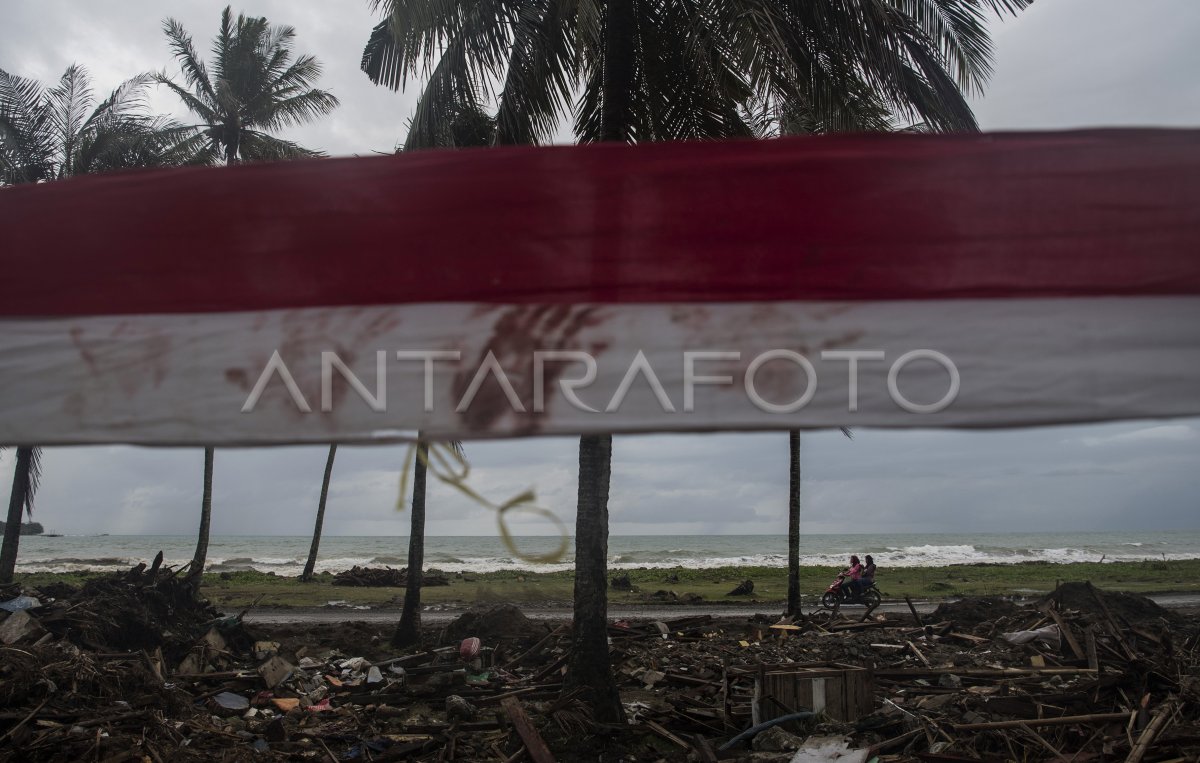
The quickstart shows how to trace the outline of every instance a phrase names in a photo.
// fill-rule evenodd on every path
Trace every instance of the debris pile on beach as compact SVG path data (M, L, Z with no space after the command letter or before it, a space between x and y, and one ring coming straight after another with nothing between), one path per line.
M609 627L613 663L628 721L614 728L595 723L577 695L563 692L563 673L571 653L571 624L530 620L514 606L467 612L449 625L426 628L423 645L402 651L389 646L390 627L362 623L295 624L248 630L239 617L222 617L194 596L173 571L154 569L105 579L53 602L30 590L0 605L14 609L0 623L0 760L340 760L506 761L662 760L863 761L1036 759L1129 760L1195 759L1200 750L1200 627L1145 600L1069 583L1032 606L964 599L927 615L823 612L797 617L716 618L706 613L657 622L615 621ZM127 622L155 633L135 639Z
M332 585L337 586L366 587L405 587L407 580L407 568L394 569L390 567L376 568L355 566L351 569L335 574ZM435 569L428 569L423 572L421 582L423 587L438 586L447 586L451 584L445 573Z

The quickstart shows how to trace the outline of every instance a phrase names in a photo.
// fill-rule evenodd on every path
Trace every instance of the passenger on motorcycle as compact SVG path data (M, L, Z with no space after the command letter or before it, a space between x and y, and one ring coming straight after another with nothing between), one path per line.
M865 555L865 565L862 567L859 580L854 585L852 592L855 595L859 595L864 591L874 585L874 580L876 571L876 567L872 555Z

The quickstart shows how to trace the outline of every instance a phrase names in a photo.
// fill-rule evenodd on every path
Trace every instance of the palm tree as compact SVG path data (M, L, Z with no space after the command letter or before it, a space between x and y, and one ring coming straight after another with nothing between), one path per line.
M799 579L799 560L801 476L801 465L800 456L801 436L799 430L790 430L789 434L789 483L788 566L787 615L796 616L801 613L801 595Z
M41 478L41 449L34 447L17 447L14 476L2 546L0 550L0 583L11 583L13 578L19 544L22 515L23 510L31 519L34 499Z
M124 82L105 99L97 103L86 68L75 63L66 69L56 86L47 89L37 82L0 70L0 185L34 183L125 168L167 166L182 163L188 156L177 145L184 129L170 119L145 113L144 94L153 77L143 73ZM41 448L33 446L18 446L6 528L0 558L0 582L11 581L18 551L22 509L31 516L34 497L40 480Z
M168 18L162 26L182 73L186 88L161 72L154 79L172 90L200 122L186 145L201 162L212 164L317 157L323 154L270 134L283 128L304 124L331 112L340 103L333 94L313 87L323 68L312 55L301 55L293 60L292 45L296 31L290 26L271 26L265 18L240 15L234 20L229 6L222 11L220 27L212 48L212 74L197 52L191 36L178 21Z
M800 458L801 434L799 430L790 430L789 435L789 516L788 539L789 550L788 559L788 586L786 615L796 616L801 614L801 595L799 579L799 554L801 495L801 465ZM841 427L840 431L848 438L852 439L853 435L850 429Z
M374 82L399 90L410 76L429 75L412 118L406 148L433 146L462 107L479 101L494 81L501 83L496 99L496 143L538 143L552 137L563 115L573 113L576 138L582 142L696 139L758 134L753 116L759 107L778 121L799 113L821 124L837 125L839 116L874 110L873 104L883 104L890 115L923 121L933 130L974 130L977 125L962 92L980 88L988 75L991 46L986 26L987 12L1017 12L1031 0L882 0L872 3L840 3L833 0L726 0L710 2L611 0L510 0L483 5L456 0L431 5L421 0L371 0L385 15L365 49L362 68ZM590 532L606 518L612 440L607 435L590 435L580 440L579 529L588 530L585 543L577 534L575 624L576 645L565 681L590 691L593 714L601 721L619 721L623 715L607 660L607 644L590 633L605 618L606 594L593 589L596 570L604 570L607 532Z
M314 572L322 531L328 493L337 446L331 443L328 454L320 494L312 542L307 560L301 576L301 582L311 582Z
M189 578L194 578L197 582L197 587L206 562L210 531L212 503L212 484L215 454L215 449L207 446L204 450L204 465L202 489L202 498L201 517L196 548L189 570Z
M55 87L47 89L34 80L21 78L0 69L0 185L33 183L124 168L166 166L182 163L188 157L177 145L185 130L173 120L145 113L145 91L154 79L145 73L125 81L105 99L97 103L86 68L75 63L66 70Z
M562 117L571 112L579 141L601 141L604 108L617 120L613 134L632 141L723 137L754 134L748 106L765 104L777 114L800 111L836 128L841 115L853 115L880 102L892 113L938 130L974 129L976 123L962 93L980 90L990 71L991 42L986 23L989 12L1014 13L1028 5L1030 0L894 0L857 4L812 0L642 3L589 0L510 0L483 5L454 0L432 6L420 0L371 0L385 14L364 51L362 67L372 81L398 90L412 77L429 75L413 116L406 147L433 146L464 103L476 102L498 82L496 143L539 143L552 137ZM628 98L612 98L602 86L608 62L617 64L615 79L629 80ZM631 19L626 36L607 42L622 11Z
M304 54L293 60L292 45L296 31L290 26L271 26L264 17L233 16L229 5L222 11L219 31L212 45L213 74L196 51L192 37L178 21L168 18L162 25L187 87L180 86L163 72L153 78L173 91L200 122L181 146L199 163L230 165L242 161L308 158L324 155L270 134L282 128L303 124L331 112L339 104L335 95L312 87L323 70L317 58ZM199 537L190 575L200 575L206 557L211 509L211 492L213 448L205 448L205 488Z
M418 438L414 468L414 475L405 594L401 617L392 638L392 646L405 647L419 642L421 623L421 593L424 550L426 501L426 488L429 454L428 443ZM462 442L452 441L447 444L457 457L463 457Z

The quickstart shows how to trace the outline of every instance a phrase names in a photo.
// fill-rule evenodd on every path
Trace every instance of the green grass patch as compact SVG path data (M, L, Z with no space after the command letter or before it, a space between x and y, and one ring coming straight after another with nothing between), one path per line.
M948 598L971 595L1039 594L1053 590L1058 581L1089 580L1103 588L1141 593L1200 592L1200 560L1172 561L1052 564L1044 563L956 565L945 567L881 568L877 583L887 598ZM403 599L403 588L367 588L332 586L333 576L325 572L306 585L295 578L257 572L205 573L202 593L220 607L235 609L252 605L282 607L321 607L332 601L376 607L399 606ZM610 602L615 605L656 603L653 594L658 590L698 594L709 603L732 603L749 600L776 602L786 598L787 582L785 569L761 567L723 567L710 569L640 569L613 571L628 574L636 590L632 592L610 590ZM502 602L552 606L570 603L573 593L573 575L569 572L502 572L450 574L451 585L426 588L421 596L424 603L464 606ZM833 579L837 570L821 567L802 567L800 573L801 588L807 597L818 597ZM59 581L77 586L100 573L37 573L16 575L17 581L31 587ZM733 597L725 595L745 578L754 581L754 597Z

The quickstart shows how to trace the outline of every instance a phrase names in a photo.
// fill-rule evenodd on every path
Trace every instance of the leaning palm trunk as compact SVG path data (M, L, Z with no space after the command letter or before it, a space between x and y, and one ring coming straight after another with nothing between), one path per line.
M37 459L36 447L18 447L16 453L16 461L2 548L0 548L0 583L11 583L13 578L18 551L23 511L31 514L33 491L36 485Z
M414 476L405 597L401 617L392 639L392 645L403 648L420 641L421 618L420 613L423 560L428 447L425 442L419 442L414 467Z
M196 549L190 566L189 577L193 577L198 580L203 571L206 561L210 532L212 500L212 486L213 468L215 449L207 446L204 450L204 468L201 518Z
M313 577L321 538L328 493L337 445L331 444L329 450L321 489L312 542L307 560L301 578L301 582L310 582Z
M801 597L799 579L800 500L801 469L800 460L800 431L794 430L789 432L790 474L789 488L788 569L787 614L793 616L801 614Z

